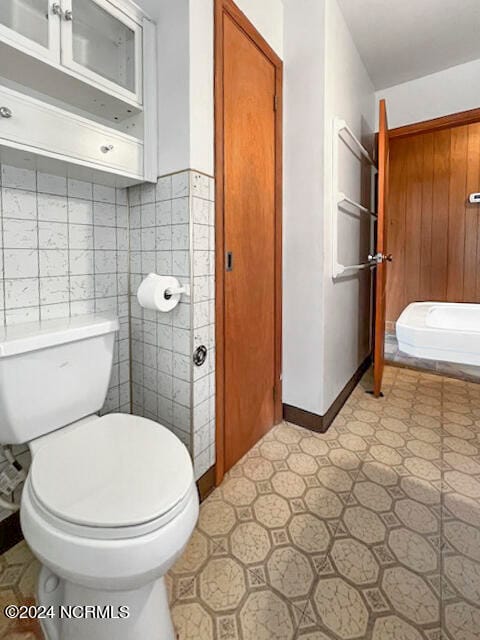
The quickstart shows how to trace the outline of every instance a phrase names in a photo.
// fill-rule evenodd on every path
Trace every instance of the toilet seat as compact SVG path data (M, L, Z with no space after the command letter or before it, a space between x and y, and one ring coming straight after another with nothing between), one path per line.
M40 448L33 459L26 488L35 507L53 526L73 535L90 538L115 539L144 535L163 526L183 510L195 489L191 459L186 448L176 436L164 427L148 419L124 414L109 414L63 433Z

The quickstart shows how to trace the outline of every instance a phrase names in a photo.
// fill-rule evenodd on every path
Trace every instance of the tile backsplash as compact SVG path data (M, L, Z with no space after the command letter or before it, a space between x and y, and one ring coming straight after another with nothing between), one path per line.
M0 326L106 311L117 313L121 323L121 330L117 340L112 378L105 410L129 410L129 366L128 253L129 248L127 191L10 166L1 165L0 228Z
M186 171L161 177L155 185L141 185L130 189L131 295L132 367L132 407L135 414L151 418L170 428L189 448L193 456L196 478L200 477L214 462L215 453L214 428L215 421L214 340L214 179L194 171ZM164 313L142 309L137 302L136 293L143 278L151 272L177 277L181 284L190 286L190 295L183 295L179 304L172 312ZM193 365L193 353L201 344L207 348L207 361L200 367Z
M0 170L0 326L106 311L112 311L118 314L121 326L116 342L112 376L103 412L115 411L130 412L128 273L128 258L129 244L127 191L2 164ZM19 449L21 460L28 463L28 455L25 447ZM7 514L0 512L0 520Z
M214 179L191 170L159 178L156 184L144 184L128 189L119 189L5 165L0 165L0 326L106 311L118 314L121 328L116 342L112 375L103 413L118 411L140 415L156 420L177 434L188 447L192 455L197 479L215 463L215 380ZM142 309L135 296L141 279L151 272L175 276L191 290L171 313L164 314ZM201 345L207 347L207 357L203 366L194 366L193 353ZM16 453L26 466L30 462L27 446L16 447ZM9 513L0 509L0 521ZM0 455L0 470L5 462Z

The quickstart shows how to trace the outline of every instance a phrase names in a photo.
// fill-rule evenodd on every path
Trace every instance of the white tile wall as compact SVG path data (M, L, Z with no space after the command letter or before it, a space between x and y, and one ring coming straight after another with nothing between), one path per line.
M0 164L0 326L43 319L65 317L100 311L112 311L118 314L121 327L116 343L113 369L107 399L102 412L117 411L130 412L128 277L128 204L126 191ZM0 519L8 514L0 512ZM27 457L21 448L20 455Z
M198 479L215 461L214 368L214 223L213 178L191 171L160 177L156 185L141 185L130 189L130 243L132 355L132 390L133 412L159 421L178 435L191 451ZM184 284L191 284L191 296L184 296L176 309L166 315L140 308L135 294L142 279L151 271L164 275L174 275ZM208 349L207 362L198 368L193 365L193 351L203 343Z
M193 350L204 344L207 348L207 360L201 368L193 366L192 423L194 465L196 478L204 474L215 462L215 259L214 212L214 180L193 172L191 176L191 211L193 270L192 316L193 332Z
M214 220L214 179L192 171L161 177L155 185L140 185L127 191L4 165L0 167L0 325L103 311L115 311L120 318L121 328L116 345L111 381L103 413L114 411L132 412L159 421L173 431L187 444L192 454L197 479L215 463ZM191 287L191 296L183 296L180 305L168 315L140 309L135 294L143 277L151 271L174 276ZM200 344L208 348L207 360L201 368L193 365L193 352ZM29 461L24 448L18 450L21 460ZM7 514L0 511L0 520ZM129 285L131 290L129 311Z

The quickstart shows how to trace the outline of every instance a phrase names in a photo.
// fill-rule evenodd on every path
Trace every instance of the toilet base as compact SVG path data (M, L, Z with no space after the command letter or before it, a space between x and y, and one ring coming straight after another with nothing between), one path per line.
M43 565L40 573L38 589L38 604L51 609L55 617L39 620L46 640L141 640L175 640L176 636L170 615L166 585L163 577L138 589L127 591L104 591L91 589L60 579Z

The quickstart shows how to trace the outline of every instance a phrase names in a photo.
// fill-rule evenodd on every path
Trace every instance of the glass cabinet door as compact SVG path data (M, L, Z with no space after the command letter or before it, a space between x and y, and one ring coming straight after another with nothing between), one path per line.
M67 9L64 14L65 43L62 38L62 63L92 80L136 102L141 102L141 41L142 27L104 0L66 0Z
M0 39L15 47L28 51L28 53L58 61L60 57L60 19L61 11L60 4L49 0L0 0Z

